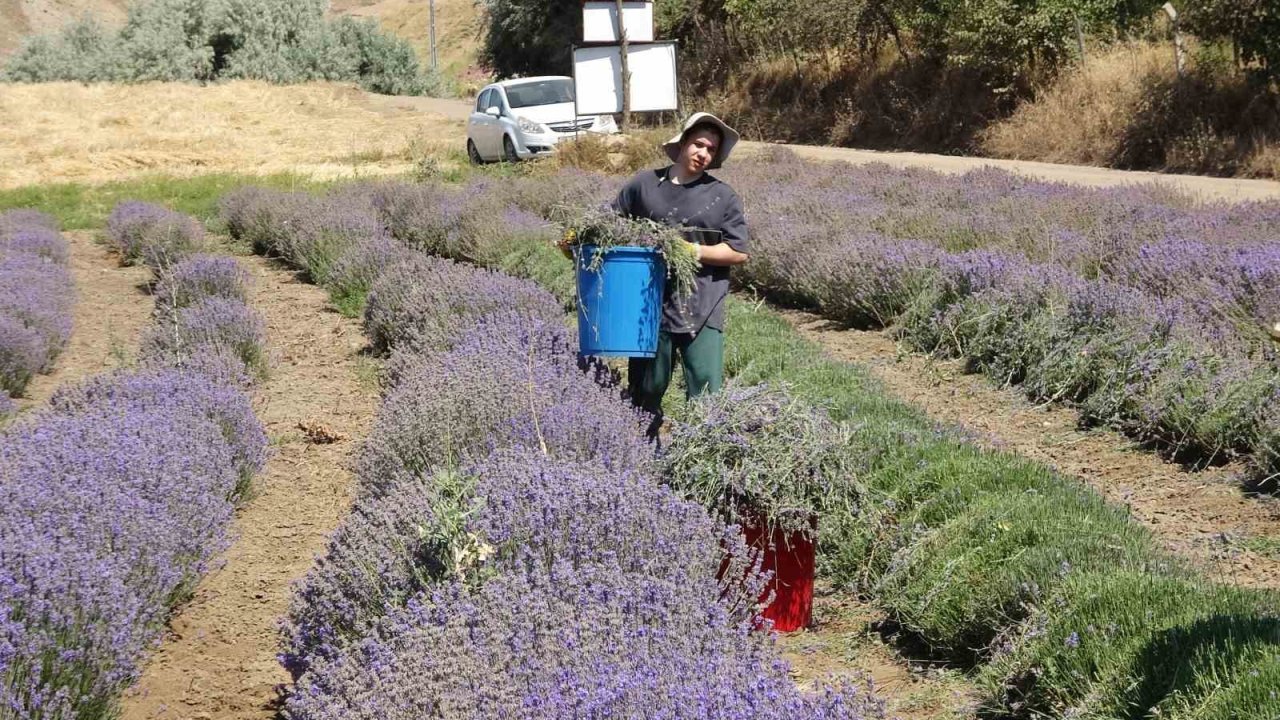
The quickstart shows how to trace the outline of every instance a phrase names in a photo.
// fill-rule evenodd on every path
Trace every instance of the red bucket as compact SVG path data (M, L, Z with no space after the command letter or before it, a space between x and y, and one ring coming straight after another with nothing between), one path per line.
M748 546L762 551L762 570L773 574L762 600L773 594L775 599L762 611L762 617L773 621L773 630L779 632L792 632L805 628L811 619L815 569L815 545L811 538L816 532L816 517L813 523L814 531L809 533L797 531L788 533L776 527L767 539L765 529L760 525L748 525L743 528L745 540Z

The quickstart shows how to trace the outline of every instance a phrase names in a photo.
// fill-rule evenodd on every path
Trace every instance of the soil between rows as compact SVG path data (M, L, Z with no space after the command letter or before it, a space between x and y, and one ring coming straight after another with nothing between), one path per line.
M174 613L167 636L144 666L141 678L123 699L122 719L274 718L280 691L290 678L277 661L279 620L286 612L294 581L303 577L350 506L354 484L347 462L372 423L378 400L367 359L360 354L365 344L358 322L328 310L326 294L275 263L255 256L238 258L255 278L251 303L265 318L272 359L271 375L256 391L255 405L275 451L264 472L254 479L253 495L238 510L232 529L234 541L219 565L199 582L193 598Z

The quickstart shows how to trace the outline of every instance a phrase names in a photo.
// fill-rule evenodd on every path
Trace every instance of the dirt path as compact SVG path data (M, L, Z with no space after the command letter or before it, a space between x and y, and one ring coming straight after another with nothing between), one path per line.
M1080 166L1030 161L906 152L889 152L825 146L783 145L805 159L825 161L842 161L858 165L881 163L897 168L918 168L944 174L961 174L985 167L994 167L1029 178L1099 188L1153 183L1177 189L1200 199L1236 202L1280 199L1280 182L1270 180L1225 178L1110 169L1091 166ZM739 146L752 152L767 147L770 143L744 142Z
M778 637L778 649L790 666L793 679L806 689L831 683L834 677L858 683L869 680L876 695L885 701L889 717L901 720L950 720L973 717L978 701L977 688L958 670L912 662L902 657L877 629L886 616L883 612L843 592L825 593L820 589L814 599L813 628Z
M295 275L255 256L240 259L256 276L254 306L265 315L273 356L272 375L258 391L258 410L276 450L265 471L255 481L255 495L238 511L233 530L235 541L225 556L225 564L202 579L192 600L173 616L170 632L123 701L122 719L273 718L278 687L290 679L277 661L277 622L287 609L292 582L303 576L324 546L325 538L349 509L352 481L346 462L371 423L377 404L376 387L364 380L370 365L358 353L365 344L358 323L327 310L324 291L296 280ZM298 425L315 423L345 438L333 444L311 444Z
M964 373L960 361L941 361L902 352L886 333L840 329L812 313L781 311L804 336L822 343L835 357L868 366L895 396L926 411L931 417L969 429L989 444L1053 466L1065 475L1080 478L1113 502L1128 505L1136 518L1150 527L1169 550L1196 561L1210 577L1244 586L1280 587L1280 512L1280 500L1243 497L1235 467L1190 472L1136 446L1124 436L1107 430L1078 430L1074 409L1032 405L1017 389L995 389L984 376Z
M98 243L93 232L73 231L63 233L70 247L70 268L76 287L77 299L73 313L73 333L67 346L57 359L51 373L34 377L17 403L21 409L42 405L58 387L122 365L134 355L142 333L151 323L153 301L143 290L151 275L146 267L120 267L115 256L109 254L105 246Z

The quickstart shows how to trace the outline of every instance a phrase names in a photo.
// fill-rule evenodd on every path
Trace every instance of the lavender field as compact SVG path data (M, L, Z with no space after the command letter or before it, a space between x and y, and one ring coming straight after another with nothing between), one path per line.
M21 394L34 374L49 370L69 339L72 331L71 308L75 300L74 283L67 268L68 250L66 240L60 235L54 218L36 211L13 210L0 214L0 420L17 409L9 397Z
M879 692L847 677L798 684L758 615L763 575L724 496L727 487L799 529L816 513L820 577L837 597L862 597L884 613L895 651L910 661L950 666L978 688L978 706L955 710L1008 718L1274 719L1280 712L1280 594L1236 587L1169 552L1125 509L1042 464L983 446L887 395L863 369L833 360L761 304L730 300L725 395L672 411L675 427L660 447L650 442L614 368L577 356L572 267L554 247L558 218L608 201L623 177L537 168L450 183L354 182L317 194L244 187L222 197L219 220L235 241L282 260L328 291L335 310L358 317L381 370L381 409L354 459L355 504L295 590L279 629L279 660L292 678L278 713L291 720L405 717L482 718L883 718L891 714ZM1084 422L1113 425L1192 465L1245 458L1260 489L1276 474L1275 358L1267 329L1280 309L1267 260L1277 207L1201 205L1159 190L1085 191L985 171L959 177L810 163L772 153L724 172L745 198L754 234L752 260L737 277L742 295L813 310L843 325L888 329L911 349L962 358L998 382L1077 407ZM46 408L17 417L0 434L0 718L111 717L170 616L228 541L227 524L267 458L267 440L250 398L268 371L264 320L247 304L249 276L236 260L202 253L218 244L197 220L157 205L129 202L112 211L104 235L121 262L151 267L155 324L140 340L138 365L62 388ZM49 220L26 212L0 216L0 253L52 274L67 261Z
M681 447L659 451L642 441L639 418L622 401L612 372L575 358L574 335L563 320L572 302L571 267L550 244L558 233L546 219L566 205L591 205L608 198L620 179L564 170L550 178L483 178L464 186L375 183L341 187L321 197L246 189L225 197L222 216L234 236L263 252L277 254L329 289L337 307L362 315L371 341L387 358L384 404L358 463L359 499L324 556L300 585L282 634L283 659L296 678L285 713L290 718L357 718L433 714L444 717L876 717L884 706L857 687L800 688L788 682L766 636L752 632L751 588L725 588L714 580L720 545L742 540L715 520L715 508L680 497L677 473L714 474L724 460ZM787 389L836 424L809 422L812 447L838 454L841 477L825 487L820 525L820 573L843 591L871 597L929 657L962 663L983 688L983 712L1012 717L1128 717L1134 707L1177 718L1273 717L1280 704L1272 688L1280 679L1280 597L1218 585L1155 546L1146 528L1078 483L1016 456L980 448L886 396L858 369L826 358L765 310L733 304L726 367L740 388L764 381ZM788 236L750 208L758 230L750 284L781 283L821 249L807 237ZM944 249L935 246L934 265L908 258L895 267L922 278L917 294L937 286ZM757 422L738 441L767 454L778 438ZM817 265L833 273L878 257L847 249L843 264ZM907 328L905 310L876 321ZM693 429L673 434L673 443L698 442ZM825 306L798 293L784 301Z
M135 235L157 272L155 323L144 340L136 366L60 387L46 407L19 417L0 433L0 717L41 719L107 717L116 714L118 697L138 674L139 664L161 635L170 611L190 593L198 579L228 542L227 531L235 505L267 458L267 439L251 405L249 393L264 341L260 319L243 302L247 277L232 259L176 253L166 236L140 232ZM119 239L117 224L110 238Z
M741 280L773 300L809 309L852 327L890 327L911 349L963 358L999 383L1019 384L1036 401L1061 401L1079 407L1082 423L1110 425L1152 444L1177 459L1201 465L1247 456L1258 487L1274 487L1280 422L1274 408L1280 384L1269 327L1280 320L1280 203L1201 204L1152 188L1089 190L1038 182L991 170L953 177L884 168L805 164L785 152L739 164L728 177L751 202L758 251Z

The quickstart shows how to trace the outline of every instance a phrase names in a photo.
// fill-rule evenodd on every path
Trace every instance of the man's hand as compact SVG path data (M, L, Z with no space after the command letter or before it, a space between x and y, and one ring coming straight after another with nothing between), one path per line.
M749 260L749 256L736 250L726 242L722 242L715 245L707 245L699 246L699 260L703 265L714 266L733 266L743 264Z
M566 229L555 242L556 246L566 258L572 260L574 256L572 247L576 238L573 229Z

